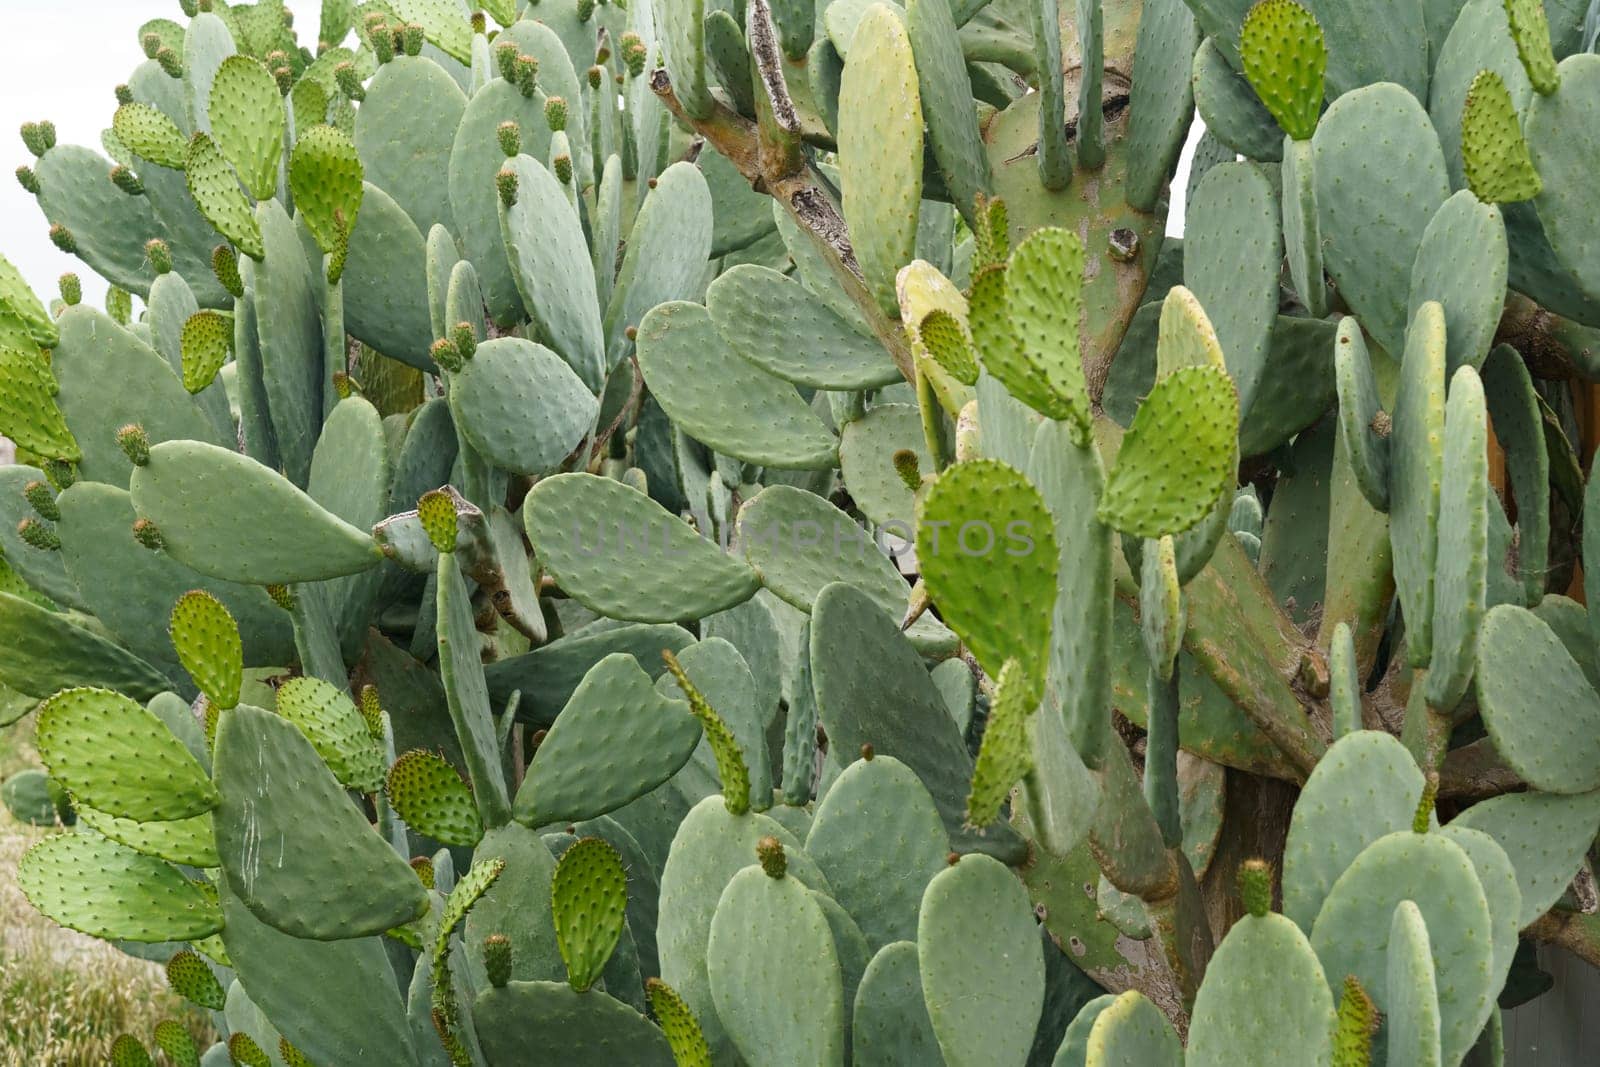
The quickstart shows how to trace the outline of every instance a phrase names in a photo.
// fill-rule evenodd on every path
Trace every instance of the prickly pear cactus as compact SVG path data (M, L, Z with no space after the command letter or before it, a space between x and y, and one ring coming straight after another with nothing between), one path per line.
M0 428L20 454L0 475L0 717L35 714L41 762L0 789L17 818L60 827L21 860L20 886L45 915L164 962L174 989L212 1012L223 1041L202 1053L173 1025L118 1041L113 1062L217 1063L485 1067L520 1064L1452 1064L1501 1062L1501 1012L1548 986L1530 948L1551 944L1600 965L1590 853L1600 826L1600 615L1600 487L1584 484L1576 418L1600 369L1600 211L1593 194L1600 74L1584 4L1167 0L746 0L324 1L313 43L278 1L187 0L140 31L148 58L118 90L100 150L58 144L48 121L27 125L19 180L37 198L53 241L112 286L102 313L71 274L47 301L0 259ZM1206 125L1181 187L1173 176L1196 113Z

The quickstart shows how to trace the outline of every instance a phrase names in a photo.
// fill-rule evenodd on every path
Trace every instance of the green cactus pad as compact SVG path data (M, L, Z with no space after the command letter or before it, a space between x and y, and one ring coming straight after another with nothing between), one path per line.
M58 799L65 800L64 791L42 770L30 768L11 775L0 784L0 800L13 818L27 825L53 827L61 821L63 813L58 806Z
M913 404L876 404L862 417L847 424L841 432L839 458L841 472L855 504L870 521L899 530L914 530L915 503L913 494L894 466L893 455L902 450L909 451L918 459L918 470L930 470L935 467L922 430L920 412Z
M898 1064L939 1062L941 1055L924 1000L919 969L917 946L913 941L903 940L885 945L873 958L865 970L856 994L852 1032L854 1062L865 1067L887 1067Z
M470 965L474 973L481 974L484 938L496 932L505 935L513 944L512 980L556 980L566 989L565 974L549 909L542 904L549 899L556 858L535 833L515 823L488 829L474 851L475 863L504 860L504 870L468 914L462 942L471 947Z
M1132 71L1128 141L1128 203L1141 211L1151 211L1164 190L1180 155L1193 119L1192 59L1203 38L1189 4L1172 0L1156 0L1140 15Z
M615 1065L619 1067L673 1067L673 1054L664 1033L633 1008L602 992L577 993L564 982L514 981L502 989L486 988L473 1003L472 1013L480 1047L490 1064L515 1064L535 1048L559 1063Z
M166 441L152 448L150 462L136 471L131 484L134 507L161 530L171 555L203 574L256 584L288 584L354 574L377 565L383 557L373 539L320 507L286 479L241 454L197 441ZM189 505L198 493L208 504L198 511Z
M1141 406L1123 442L1098 508L1101 520L1125 533L1151 539L1181 533L1195 526L1214 508L1219 497L1233 486L1237 461L1238 396L1226 374L1212 366L1178 369L1160 380Z
M17 873L18 886L33 905L58 924L97 937L147 943L205 938L223 929L222 911L203 889L166 862L140 853L90 832L54 835L33 846L22 858Z
M188 949L183 949L171 956L165 966L166 979L173 992L201 1007L221 1012L225 1005L225 991L213 972L198 954Z
M1386 988L1389 993L1385 1017L1388 1062L1427 1066L1441 1064L1441 1023L1439 999L1428 929L1420 909L1411 900L1403 900L1394 908L1387 945Z
M162 231L148 197L127 195L107 177L113 165L96 151L71 145L58 145L47 152L34 166L39 191L39 205L52 226L62 226L75 247L75 254L110 283L131 292L146 293L154 276L142 247L147 236Z
M356 226L364 193L364 169L354 144L344 132L332 126L317 125L300 133L290 160L289 181L299 217L304 220L322 251L336 256L336 264L342 267L343 253ZM338 281L339 275L336 271L329 280Z
M167 1019L157 1024L153 1032L153 1038L157 1048L165 1054L172 1067L199 1067L200 1059L194 1040L184 1026L175 1020Z
M1519 919L1522 897L1517 874L1504 850L1490 835L1455 822L1436 831L1462 848L1472 862L1479 882L1484 891L1491 917L1493 947L1491 987L1500 990L1511 967L1519 945Z
M1449 825L1488 833L1503 850L1513 866L1522 900L1515 923L1520 929L1546 912L1564 894L1600 824L1600 791L1568 796L1534 792L1501 795L1471 806Z
M622 484L587 474L566 474L543 480L529 495L523 519L539 559L567 593L594 610L614 618L653 621L700 618L743 602L759 588L759 578L746 564L722 552L641 493Z
M1424 303L1435 299L1445 308L1448 375L1464 364L1480 369L1493 344L1504 304L1508 267L1508 251L1505 227L1498 208L1478 201L1472 194L1461 190L1444 203L1426 228L1412 275L1410 305L1413 317Z
M685 432L717 451L751 462L784 469L819 469L832 466L837 462L837 440L812 412L793 386L741 357L715 330L711 317L702 306L672 301L647 313L638 332L638 359L646 380L661 407ZM738 397L738 404L728 404L728 397Z
M1249 412L1266 367L1278 305L1278 285L1283 253L1279 207L1273 186L1254 165L1227 163L1211 168L1196 186L1192 201L1193 219L1186 231L1184 254L1185 282L1211 323L1238 391L1240 412Z
M493 701L503 704L516 689L525 693L519 708L519 715L542 726L550 726L590 669L608 655L619 651L633 656L652 678L664 671L661 650L677 652L695 640L683 627L667 624L643 624L619 625L601 620L591 629L577 632L521 656L504 659L486 666L485 672Z
M258 200L269 198L276 192L283 151L283 140L286 123L283 100L272 74L259 62L248 57L235 55L224 60L216 72L210 91L207 111L212 135L223 154L232 165L251 196Z
M113 117L112 128L119 140L129 149L142 158L158 166L176 170L184 170L188 148L186 139L175 123L159 110L149 105L135 102L121 106Z
M1389 429L1391 425L1387 413L1381 412L1371 358L1360 325L1354 317L1346 316L1340 322L1334 348L1335 368L1339 399L1339 430L1346 453L1349 457L1356 484L1366 501L1374 508L1385 511L1389 505L1390 461Z
M126 696L103 689L78 688L61 691L40 706L37 724L39 753L52 777L83 803L109 814L139 820L175 820L203 814L217 805L218 796L202 767L157 716Z
M694 752L702 731L682 701L661 696L652 685L651 678L631 655L619 652L601 658L585 675L536 752L513 809L517 818L532 827L593 818L626 805L675 775Z
M1324 116L1313 139L1315 191L1326 266L1348 306L1385 351L1393 355L1403 350L1407 321L1409 282L1426 227L1449 194L1448 178L1437 135L1416 97L1393 83L1367 85L1337 99ZM1369 224L1374 217L1386 220L1380 231Z
M234 330L233 323L218 312L200 311L188 318L183 325L181 334L182 378L184 387L190 394L197 394L211 385L227 360L231 350Z
M1426 682L1426 696L1429 706L1441 711L1452 710L1465 694L1475 669L1477 632L1486 607L1488 566L1488 504L1490 493L1488 465L1488 419L1482 382L1470 364L1464 364L1452 378L1445 425L1433 620L1433 654ZM1599 699L1593 705L1600 714Z
M928 1013L946 1063L954 1065L1023 1061L1026 1057L1044 1000L1044 968L1040 940L1025 888L1003 864L985 855L968 855L935 876L926 889L920 908L917 939L920 975ZM986 916L981 926L972 922L973 915Z
M997 690L974 767L972 783L967 800L966 824L974 828L982 827L1000 817L1002 806L1019 780L1034 768L1030 717L1034 710L1031 691L1035 685L1024 673L1020 661L1009 659L1000 673Z
M1391 540L1398 597L1407 628L1406 651L1412 666L1425 666L1430 658L1445 413L1446 324L1442 307L1435 301L1420 306L1408 332L1393 418L1390 481Z
M385 788L386 795L396 814L414 831L448 845L471 847L482 837L483 829L469 787L458 771L440 755L413 749L403 754L388 771Z
M910 38L900 16L888 5L872 5L861 15L851 39L839 94L839 148L841 195L852 244L868 286L886 315L897 315L896 274L914 258L919 206L922 193L923 123L917 76Z
M1162 680L1170 680L1176 659L1182 647L1185 623L1179 578L1172 539L1168 537L1156 542L1147 542L1143 547L1140 583L1140 616L1141 630L1147 656L1153 669Z
M911 769L892 756L878 754L853 762L836 778L818 805L805 845L806 852L826 875L836 900L852 915L873 948L915 938L918 910L925 885L945 866L950 844L934 802Z
M208 134L195 134L188 147L184 167L190 193L200 211L218 232L247 255L259 261L264 255L260 228L249 200L239 186L233 170L217 143Z
M227 710L238 703L243 677L243 649L238 626L221 601L204 591L196 590L188 593L178 600L171 612L169 630L178 658L208 700L220 710Z
M1516 570L1521 578L1524 604L1535 605L1543 598L1549 568L1551 455L1545 443L1545 425L1533 379L1520 354L1507 346L1496 346L1482 368L1486 394L1490 402L1490 416L1497 438L1507 455L1507 475L1514 498L1523 502L1518 508L1518 549Z
M1367 847L1334 883L1316 919L1310 938L1327 973L1355 975L1380 1009L1388 1009L1393 995L1387 986L1386 952L1393 908L1405 899L1417 902L1432 940L1450 951L1436 954L1434 962L1439 992L1443 1062L1457 1063L1470 1048L1493 1006L1494 991L1490 984L1493 952L1491 919L1486 898L1465 851L1441 835L1413 833L1409 828L1381 838Z
M474 449L502 470L537 477L553 472L584 440L597 416L598 403L584 383L553 351L531 341L512 337L492 340L478 346L474 355L452 379L450 399L458 428Z
M30 353L0 346L0 431L20 446L43 457L75 462L82 458L82 452L55 398L59 389L48 362L38 352Z
M109 815L91 808L80 806L75 809L80 823L107 838L133 849L141 854L197 868L215 868L220 862L215 846L210 814L184 819L156 822L146 822Z
M990 673L997 676L1008 658L1018 658L1025 705L1043 689L1058 562L1055 522L1038 491L1017 471L997 461L981 460L952 465L928 490L920 508L916 554L928 589L945 620Z
M590 990L623 934L627 884L621 858L613 847L599 838L582 838L563 853L553 876L551 904L558 946L568 969L568 981L574 991L581 993Z
M427 352L433 339L428 312L424 239L410 219L391 197L370 182L365 184L360 217L351 237L341 284L344 291L347 329L353 336L386 355L431 373L433 366Z
M0 254L0 305L4 305L10 313L18 318L35 343L42 347L53 348L58 340L58 333L52 316L29 287L19 270L4 256Z
M1194 54L1192 83L1195 110L1214 139L1235 152L1261 161L1275 161L1280 159L1288 143L1292 143L1245 75L1236 71L1215 39L1207 39Z
M1239 53L1245 75L1277 122L1292 139L1303 141L1311 138L1321 111L1328 54L1322 30L1313 14L1293 0L1263 0L1250 9L1240 28Z
M278 687L276 709L279 715L295 725L307 738L341 784L364 793L375 793L383 789L384 763L381 747L367 729L365 721L345 690L318 678L302 676L288 680Z
M1468 185L1477 198L1488 204L1518 202L1533 199L1542 191L1542 182L1529 154L1518 117L1516 106L1503 80L1493 70L1482 70L1474 79L1467 94L1461 122L1461 157Z
M911 0L906 4L905 23L915 63L923 115L927 123L929 146L953 202L969 225L976 228L975 198L990 191L990 168L972 106L972 86L950 4L931 0Z
M663 653L668 672L656 681L656 693L668 698L681 693L703 730L703 739L692 756L691 770L677 780L677 788L691 803L710 793L721 792L731 813L740 814L752 808L759 811L770 807L771 785L771 763L766 744L767 717L757 703L755 682L746 663L733 646L722 639L710 638L684 649L682 663L672 653ZM687 779L699 777L699 785Z
M1477 689L1480 712L1496 749L1516 773L1536 789L1557 793L1583 793L1600 787L1600 698L1554 632L1533 613L1513 605L1500 605L1487 614L1477 636Z
M1122 994L1096 1014L1086 1042L1084 1064L1088 1067L1118 1067L1125 1064L1139 1064L1143 1067L1176 1067L1183 1062L1183 1050L1178 1038L1163 1014L1150 1000L1135 989Z
M769 374L804 387L832 389L868 389L882 387L902 379L899 371L876 340L863 335L795 280L770 268L748 264L738 266L718 277L706 291L706 305L717 332L734 351Z
M1085 432L1089 424L1089 403L1078 341L1083 311L1082 290L1086 256L1081 239L1071 231L1053 227L1035 231L1014 250L1005 277L1005 306L1020 353L1046 386L1050 403L1045 407L1029 404L1049 417L1069 419Z
M355 120L354 139L369 180L389 194L425 235L437 223L454 230L447 174L455 137L467 106L467 97L442 66L428 58L406 57L383 65L370 83Z
M1293 814L1284 855L1282 875L1283 913L1306 931L1310 930L1333 884L1368 845L1384 835L1410 826L1424 782L1413 758L1396 739L1379 731L1358 730L1342 737L1329 748L1308 779Z
M1329 1064L1335 1017L1334 1004L1321 965L1301 929L1282 915L1268 914L1260 917L1246 916L1235 922L1213 955L1193 1008L1186 1062L1197 1067L1214 1067L1241 1062L1268 1062L1311 1067Z
M1591 300L1595 294L1594 271L1600 267L1600 241L1595 240L1591 209L1592 183L1584 178L1590 157L1582 149L1582 138L1572 138L1570 130L1590 128L1600 111L1600 57L1582 53L1562 62L1562 92L1536 97L1527 114L1526 132L1534 164L1545 186L1533 201L1557 262L1576 278Z
M646 980L646 989L652 1012L658 1021L670 1045L675 1063L680 1067L711 1067L711 1053L701 1032L699 1024L693 1013L674 989L659 979L653 977Z
M722 893L710 925L706 950L709 981L719 1019L746 1060L758 1061L769 1055L784 1062L842 1066L846 1018L839 956L823 909L806 887L792 877L772 878L756 865L737 872ZM784 960L784 967L771 966L772 958ZM749 951L757 943L767 947L761 952Z
M713 198L701 168L680 160L657 175L628 232L625 252L607 303L604 326L608 351L607 366L612 367L626 355L629 345L626 332L629 327L638 327L649 310L659 304L678 299L698 299L704 291L705 263L712 250ZM596 237L596 254L610 256L609 247ZM746 309L753 315L766 309L753 305Z
M517 203L500 207L503 240L525 306L529 309L549 347L562 357L591 390L598 393L604 384L605 350L603 330L593 272L576 268L590 260L580 221L569 202L564 186L538 161L526 155L505 161L505 167L518 178Z
M416 919L427 907L427 894L408 865L374 831L308 741L294 725L269 712L243 705L222 715L216 734L214 773L221 800L216 816L217 844L229 886L259 919L289 934L314 940L348 938L381 932Z
M1543 96L1555 94L1561 84L1563 71L1559 69L1552 48L1551 34L1547 14L1540 0L1504 0L1504 7L1511 35L1522 63L1535 90Z
M48 609L31 600L0 591L0 684L29 697L43 698L63 688L86 686L111 688L143 700L170 689L172 682L160 670L104 637L101 632L74 623L68 616Z

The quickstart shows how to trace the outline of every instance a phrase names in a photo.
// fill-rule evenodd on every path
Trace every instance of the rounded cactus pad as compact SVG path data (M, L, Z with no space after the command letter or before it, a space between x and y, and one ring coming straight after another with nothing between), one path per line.
M513 965L513 947L509 938L503 934L492 934L484 940L483 957L486 974L491 986L502 989L509 981Z
M272 1063L267 1054L249 1034L242 1031L231 1034L227 1042L227 1048L230 1061L237 1067L272 1067Z
M564 852L552 878L551 907L559 951L568 971L568 982L575 991L586 992L598 979L624 931L627 896L627 880L620 855L612 845L597 837L582 838Z
M110 1067L154 1067L150 1054L141 1042L131 1035L123 1034L114 1040L110 1053Z
M154 1043L166 1057L172 1067L199 1067L200 1055L193 1038L182 1024L169 1018L158 1023L153 1032Z
M386 794L396 813L415 831L445 844L468 847L476 844L482 835L483 829L469 786L457 770L440 755L420 750L412 750L401 755L390 768L386 781Z
M1501 76L1492 70L1483 70L1476 75L1467 94L1461 121L1461 147L1463 164L1468 184L1474 194L1485 203L1510 203L1533 199L1542 191L1543 183L1533 163L1522 131L1515 104Z
M122 105L113 116L112 129L120 141L139 157L158 166L181 171L185 165L188 148L185 138L175 123L162 112L149 104L135 102Z
M645 981L646 992L651 1008L669 1043L676 1063L681 1067L711 1067L711 1053L695 1015L677 992L660 978L652 977Z
M42 456L75 462L82 458L82 453L55 398L59 389L50 368L41 355L6 346L0 346L0 431L21 447Z
M1251 8L1240 29L1239 52L1245 75L1279 126L1294 140L1309 140L1316 127L1324 94L1327 53L1323 32L1313 14L1294 0L1262 0Z
M222 1011L226 1000L225 991L209 966L196 952L184 948L170 957L165 968L168 983L174 992L193 1003L213 1011Z
M435 549L441 553L453 553L456 547L458 531L458 518L455 502L450 493L443 490L434 490L424 495L418 502L418 514L424 529Z
M211 385L227 360L233 346L233 324L217 311L199 311L186 320L180 334L183 385L190 394L199 393Z
M67 833L43 839L26 853L18 867L18 884L32 905L58 924L97 937L148 943L201 939L221 931L223 916L213 896L170 864L98 835Z
M208 700L221 711L237 706L243 675L243 650L238 626L226 607L211 594L197 590L185 594L172 609L169 626L173 644L180 661Z
M303 676L285 681L277 690L276 711L304 734L341 784L364 793L376 793L384 786L383 750L367 729L366 722L345 690L318 678Z

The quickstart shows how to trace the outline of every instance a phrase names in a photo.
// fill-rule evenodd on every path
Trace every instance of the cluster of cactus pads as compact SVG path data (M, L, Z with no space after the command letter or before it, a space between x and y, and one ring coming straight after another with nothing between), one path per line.
M102 313L69 274L49 308L0 260L0 427L23 461L0 471L0 722L33 713L43 766L4 783L15 816L59 827L21 861L22 890L51 919L157 961L225 1036L202 1052L175 1023L117 1041L113 1062L291 1067L572 1065L1447 1065L1501 1062L1501 1012L1548 986L1533 947L1552 944L1600 965L1590 851L1600 827L1600 613L1560 594L1578 585L1600 603L1600 493L1573 446L1576 390L1600 375L1600 62L1595 4L1566 0L628 0L324 0L316 48L301 47L282 1L182 0L183 21L154 18L99 151L57 144L50 123L29 124L20 182L37 196L54 240L112 286ZM1196 111L1206 122L1185 191L1170 182ZM1184 197L1185 237L1165 238L1169 203Z

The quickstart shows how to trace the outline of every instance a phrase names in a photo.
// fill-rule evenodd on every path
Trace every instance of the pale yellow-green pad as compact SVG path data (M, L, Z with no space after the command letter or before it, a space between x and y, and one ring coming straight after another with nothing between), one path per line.
M196 313L185 322L180 333L183 385L190 394L197 394L210 386L226 362L233 343L234 326L231 320L219 312L207 310Z
M602 972L624 930L628 885L621 857L612 845L595 836L574 842L559 859L552 882L551 907L559 951L567 967L569 984L579 993L589 990Z
M119 141L138 156L156 165L170 169L180 170L184 168L188 147L182 133L173 121L158 109L148 104L136 102L121 106L113 116L112 129Z
M185 163L189 191L201 213L222 236L251 258L260 261L265 255L259 222L228 161L215 141L205 134L198 132L190 142Z
M243 677L243 651L238 626L224 605L209 593L195 589L179 599L171 612L169 630L178 659L201 691L218 710L230 709L238 703Z
M1511 95L1500 75L1485 69L1475 77L1466 97L1461 123L1461 145L1464 169L1469 187L1484 203L1511 203L1533 199L1542 191L1543 183L1533 164Z
M261 62L244 55L233 55L224 60L215 75L210 94L208 112L212 134L221 150L253 197L259 201L275 195L282 153L286 119L283 100L273 76Z
M1327 54L1322 30L1312 13L1293 0L1262 0L1252 8L1241 26L1239 52L1246 77L1276 122L1292 139L1308 141L1315 129L1323 101Z
M1015 784L1033 767L1030 720L1036 706L1029 694L1030 683L1016 659L1007 661L1000 675L998 686L974 768L971 787L967 801L966 825L975 828L987 826L999 816L1001 807Z
M1085 266L1085 249L1076 232L1054 227L1036 231L1013 252L1006 275L1006 307L1023 357L1035 366L1050 390L1050 409L1037 409L1049 417L1069 420L1086 432L1091 416L1085 375L1080 356L1079 332L1083 311L1082 291Z

